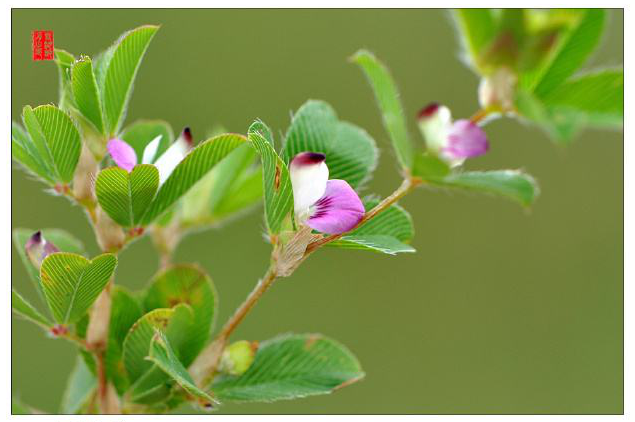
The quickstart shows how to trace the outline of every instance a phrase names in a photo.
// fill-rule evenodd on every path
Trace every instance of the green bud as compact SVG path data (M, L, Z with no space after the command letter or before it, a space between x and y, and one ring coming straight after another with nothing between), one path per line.
M250 342L246 340L242 340L233 343L227 347L223 353L220 365L220 370L229 374L238 376L246 372L253 362L258 348L258 342Z

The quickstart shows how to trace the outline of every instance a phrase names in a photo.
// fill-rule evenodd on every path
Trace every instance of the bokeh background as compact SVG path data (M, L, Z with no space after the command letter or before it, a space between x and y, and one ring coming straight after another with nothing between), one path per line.
M622 413L623 405L623 133L587 130L568 148L557 147L539 130L511 120L497 120L486 127L492 145L490 154L467 162L468 169L524 168L538 178L543 194L529 213L504 200L456 192L418 191L401 201L414 217L417 233L413 243L418 252L394 257L357 251L325 250L312 256L290 279L283 279L268 293L236 333L235 338L266 339L282 332L320 332L342 341L356 353L368 375L363 381L330 395L270 404L226 404L221 413ZM400 87L413 138L420 139L413 119L418 109L432 100L448 104L456 116L468 116L477 109L477 78L459 61L456 35L446 10L12 10L12 118L19 121L22 106L57 102L57 75L54 63L31 61L31 30L53 29L56 47L91 55L105 48L125 30L147 23L162 24L142 64L129 108L127 123L139 118L163 118L177 129L189 124L198 140L216 124L241 133L258 116L279 132L286 130L291 113L309 98L327 100L343 118L368 129L381 147L381 162L368 189L386 196L399 184L395 161L371 91L361 72L346 59L361 46L372 50L388 65ZM200 263L211 273L220 295L220 323L228 317L266 268L269 248L262 240L261 209L220 229L191 235L179 247L175 261ZM77 351L69 342L49 339L33 324L12 318L12 390L22 401L48 412L56 412ZM99 253L90 228L80 209L42 192L43 186L16 169L12 172L12 227L61 227L82 238L91 254ZM149 239L141 240L121 254L116 281L132 289L142 288L158 266ZM623 63L623 12L612 10L606 34L590 65ZM15 251L12 256L12 284L42 308Z

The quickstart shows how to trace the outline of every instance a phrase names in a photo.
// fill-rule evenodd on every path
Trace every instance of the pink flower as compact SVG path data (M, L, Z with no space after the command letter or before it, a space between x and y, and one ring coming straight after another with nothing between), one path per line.
M311 152L304 152L296 155L291 161L289 168L294 197L294 207L296 215L301 222L316 230L328 234L341 234L354 228L361 220L365 212L364 206L356 192L346 181L336 179L328 180L329 173L324 154Z
M164 182L174 169L190 151L193 145L192 137L190 129L186 127L176 141L162 154L156 158L157 151L161 140L161 135L157 136L145 147L142 159L142 164L152 164L159 170L160 184ZM136 154L133 148L123 140L112 138L107 145L107 149L113 160L118 167L130 172L138 162Z
M452 122L450 110L442 105L432 103L419 112L419 125L425 139L428 150L436 154L454 166L462 164L465 159L485 154L489 147L486 135L478 125L468 120L459 120Z

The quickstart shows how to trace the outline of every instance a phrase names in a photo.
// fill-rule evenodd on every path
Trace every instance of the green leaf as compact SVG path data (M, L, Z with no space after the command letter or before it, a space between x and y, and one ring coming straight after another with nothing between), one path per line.
M285 335L263 342L257 352L254 362L244 374L238 377L232 376L219 376L215 378L212 389L216 397L222 400L245 401L271 401L304 397L312 395L327 394L337 389L360 380L364 375L359 363L353 354L342 345L319 334L302 334L300 335Z
M44 298L40 281L39 269L34 266L25 253L25 246L28 240L36 231L28 228L15 228L13 231L13 239L15 248L36 290L42 299ZM42 229L41 231L44 238L56 246L60 251L74 253L84 255L85 251L82 242L66 231L59 229Z
M413 247L400 241L396 238L392 236L382 235L347 235L328 245L330 246L348 249L353 249L368 250L393 255L400 253L411 253L416 251Z
M159 26L146 25L127 32L122 35L115 48L109 61L104 81L104 93L103 98L107 129L111 135L115 135L119 130L121 124L124 119L134 80L144 54Z
M212 397L197 387L189 374L183 365L176 356L166 336L161 331L155 330L155 334L151 342L148 359L153 362L180 385L186 392L193 396L201 399L206 403L214 403L215 401Z
M210 139L196 146L176 167L160 188L154 200L149 207L142 220L142 225L147 225L165 212L220 161L236 148L246 142L245 136L235 134L223 134Z
M262 180L263 176L262 170L259 166L258 168L245 172L234 181L224 198L218 204L214 212L214 219L221 220L231 216L235 216L240 212L247 210L260 203L263 196L263 184Z
M284 220L293 210L293 195L288 168L283 160L276 152L271 141L270 134L270 130L261 121L256 121L250 127L248 131L248 139L261 156L265 213L267 224L270 234L279 234Z
M415 249L408 244L414 236L414 228L412 219L408 212L399 205L394 204L358 228L352 231L341 238L327 245L340 248L369 250L394 255L398 253L409 252L415 252ZM378 205L379 200L374 198L364 200L366 212Z
M71 83L74 100L77 108L87 120L91 122L100 133L104 133L103 116L99 94L93 70L91 58L83 56L72 64Z
M240 183L245 174L252 174L257 152L251 146L245 143L230 153L194 186L187 193L183 198L181 210L181 221L186 225L195 225L214 224L224 216L218 216L217 211L219 204L229 199L230 195L238 193L232 188Z
M353 61L361 67L369 81L374 91L377 102L382 112L383 122L386 129L389 134L399 162L404 169L411 169L413 162L413 153L402 106L399 98L399 94L396 86L387 68L371 53L365 50L360 50L353 57Z
M33 175L50 184L54 184L54 180L51 175L47 170L46 164L42 160L33 142L30 137L18 123L12 122L11 136L11 146L12 158L22 165L28 171Z
M441 180L437 180L430 182L434 185L445 187L459 188L498 195L508 198L519 203L524 206L531 205L539 193L538 185L534 179L529 175L517 170L497 170L481 172L475 171L454 173Z
M427 153L416 153L414 160L414 164L412 172L412 176L420 178L425 181L425 180L442 178L446 176L450 173L450 168L447 163L435 155Z
M148 164L138 164L129 174L126 170L116 167L112 167L102 170L98 175L95 185L95 190L98 201L103 209L115 222L124 227L131 227L139 224L155 196L159 185L159 172L155 166Z
M74 105L72 96L71 77L71 68L76 58L70 53L64 50L59 49L55 49L55 62L58 68L59 84L59 100L58 105L61 110L66 110Z
M136 298L126 290L119 286L115 285L111 292L112 301L109 330L109 337L105 354L105 363L107 376L113 383L118 393L123 394L128 387L129 383L123 360L123 343L128 332L133 325L143 314L142 307Z
M60 411L61 414L75 414L82 413L82 411L94 393L97 386L97 379L88 368L82 358L79 355L76 359L75 365L69 377L65 391L62 400Z
M27 415L34 414L33 409L32 409L27 405L17 398L12 396L11 401L11 414L14 415Z
M623 126L624 82L623 69L606 69L585 74L570 79L547 94L544 98L545 105L549 107L565 108L577 113L583 114L587 123L599 125L606 124L614 126Z
M73 253L59 252L47 256L43 262L41 268L40 276L46 299L54 317L57 322L64 325L78 321L87 311L107 284L114 271L117 264L117 258L111 254L102 254L90 261L82 256Z
M601 9L586 9L579 17L576 24L567 31L561 34L556 46L552 51L545 63L534 72L521 75L521 86L536 94L540 98L547 95L576 71L582 65L598 44L603 31L606 12Z
M480 67L479 58L485 47L487 47L493 39L497 30L496 23L491 9L482 8L484 9L460 9L454 10L453 16L461 33L461 39L464 45L466 52L466 56L468 56L476 67Z
M282 153L283 159L287 163L298 153L307 151L323 153L326 157L326 163L329 169L329 179L345 179L353 188L357 188L369 179L377 164L378 153L374 141L366 131L348 122L340 121L332 107L323 101L309 100L294 114L291 124L287 132Z
M23 110L24 123L35 146L40 159L52 173L53 179L59 182L68 183L72 180L81 150L81 140L76 127L68 115L53 105L43 105L33 109L29 106L25 106Z
M11 298L12 310L18 315L40 326L46 330L53 326L53 323L44 316L12 288L12 294Z
M147 145L157 136L161 136L158 148L154 158L153 162L167 150L174 140L174 134L172 128L169 123L161 120L139 120L125 128L121 138L133 148L139 160L143 157L143 153Z
M149 348L155 329L164 331L176 349L180 350L187 336L186 329L192 324L194 315L191 306L184 304L179 304L170 309L162 308L155 309L147 313L134 323L125 338L123 344L123 361L130 380L133 384L153 368L153 364L145 359L148 354ZM164 382L164 377L156 382ZM152 387L156 386L155 382Z
M182 363L187 366L192 362L208 341L217 308L217 295L211 279L204 271L197 266L190 264L182 264L172 266L160 272L153 278L143 301L146 312L159 308L169 308L181 303L189 305L193 312L193 325L184 328L188 331L184 333L185 339L178 350Z

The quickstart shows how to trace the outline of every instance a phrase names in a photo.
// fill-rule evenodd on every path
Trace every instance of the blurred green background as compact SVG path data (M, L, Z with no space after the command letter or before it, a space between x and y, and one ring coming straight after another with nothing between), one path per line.
M538 178L543 194L529 213L502 199L457 193L418 191L401 202L415 217L417 253L394 257L358 251L324 250L312 256L291 278L278 281L235 334L235 338L263 340L282 332L320 332L344 342L358 356L367 374L364 381L330 395L270 404L226 404L220 413L623 413L623 133L587 130L567 149L554 146L540 130L509 120L498 120L487 126L492 152L467 164L467 168L524 168ZM470 116L477 108L477 78L459 61L457 39L446 10L20 10L12 9L12 118L19 121L22 106L57 102L57 75L54 63L31 61L31 30L53 29L56 47L91 55L109 46L123 31L149 22L162 25L141 66L127 118L164 118L176 129L188 124L199 141L216 123L243 134L254 118L260 117L278 132L286 130L292 112L310 97L331 102L341 117L369 130L381 148L381 162L368 189L386 196L399 184L394 157L370 89L361 72L346 59L361 46L370 49L389 66L401 90L412 133L420 141L413 118L420 107L433 100L449 105L456 117ZM263 223L260 210L221 229L191 235L179 247L175 261L198 262L210 272L220 293L220 323L230 315L266 268L269 248L262 240ZM69 342L50 340L33 324L12 318L12 390L22 401L48 412L56 412L77 351ZM92 255L98 252L90 227L79 208L42 192L43 186L16 169L12 174L12 227L60 227L72 232L84 241ZM116 281L132 289L141 288L157 268L157 259L148 238L141 240L121 254ZM589 65L623 63L623 12L612 10L603 43ZM15 251L12 256L12 284L43 309Z

